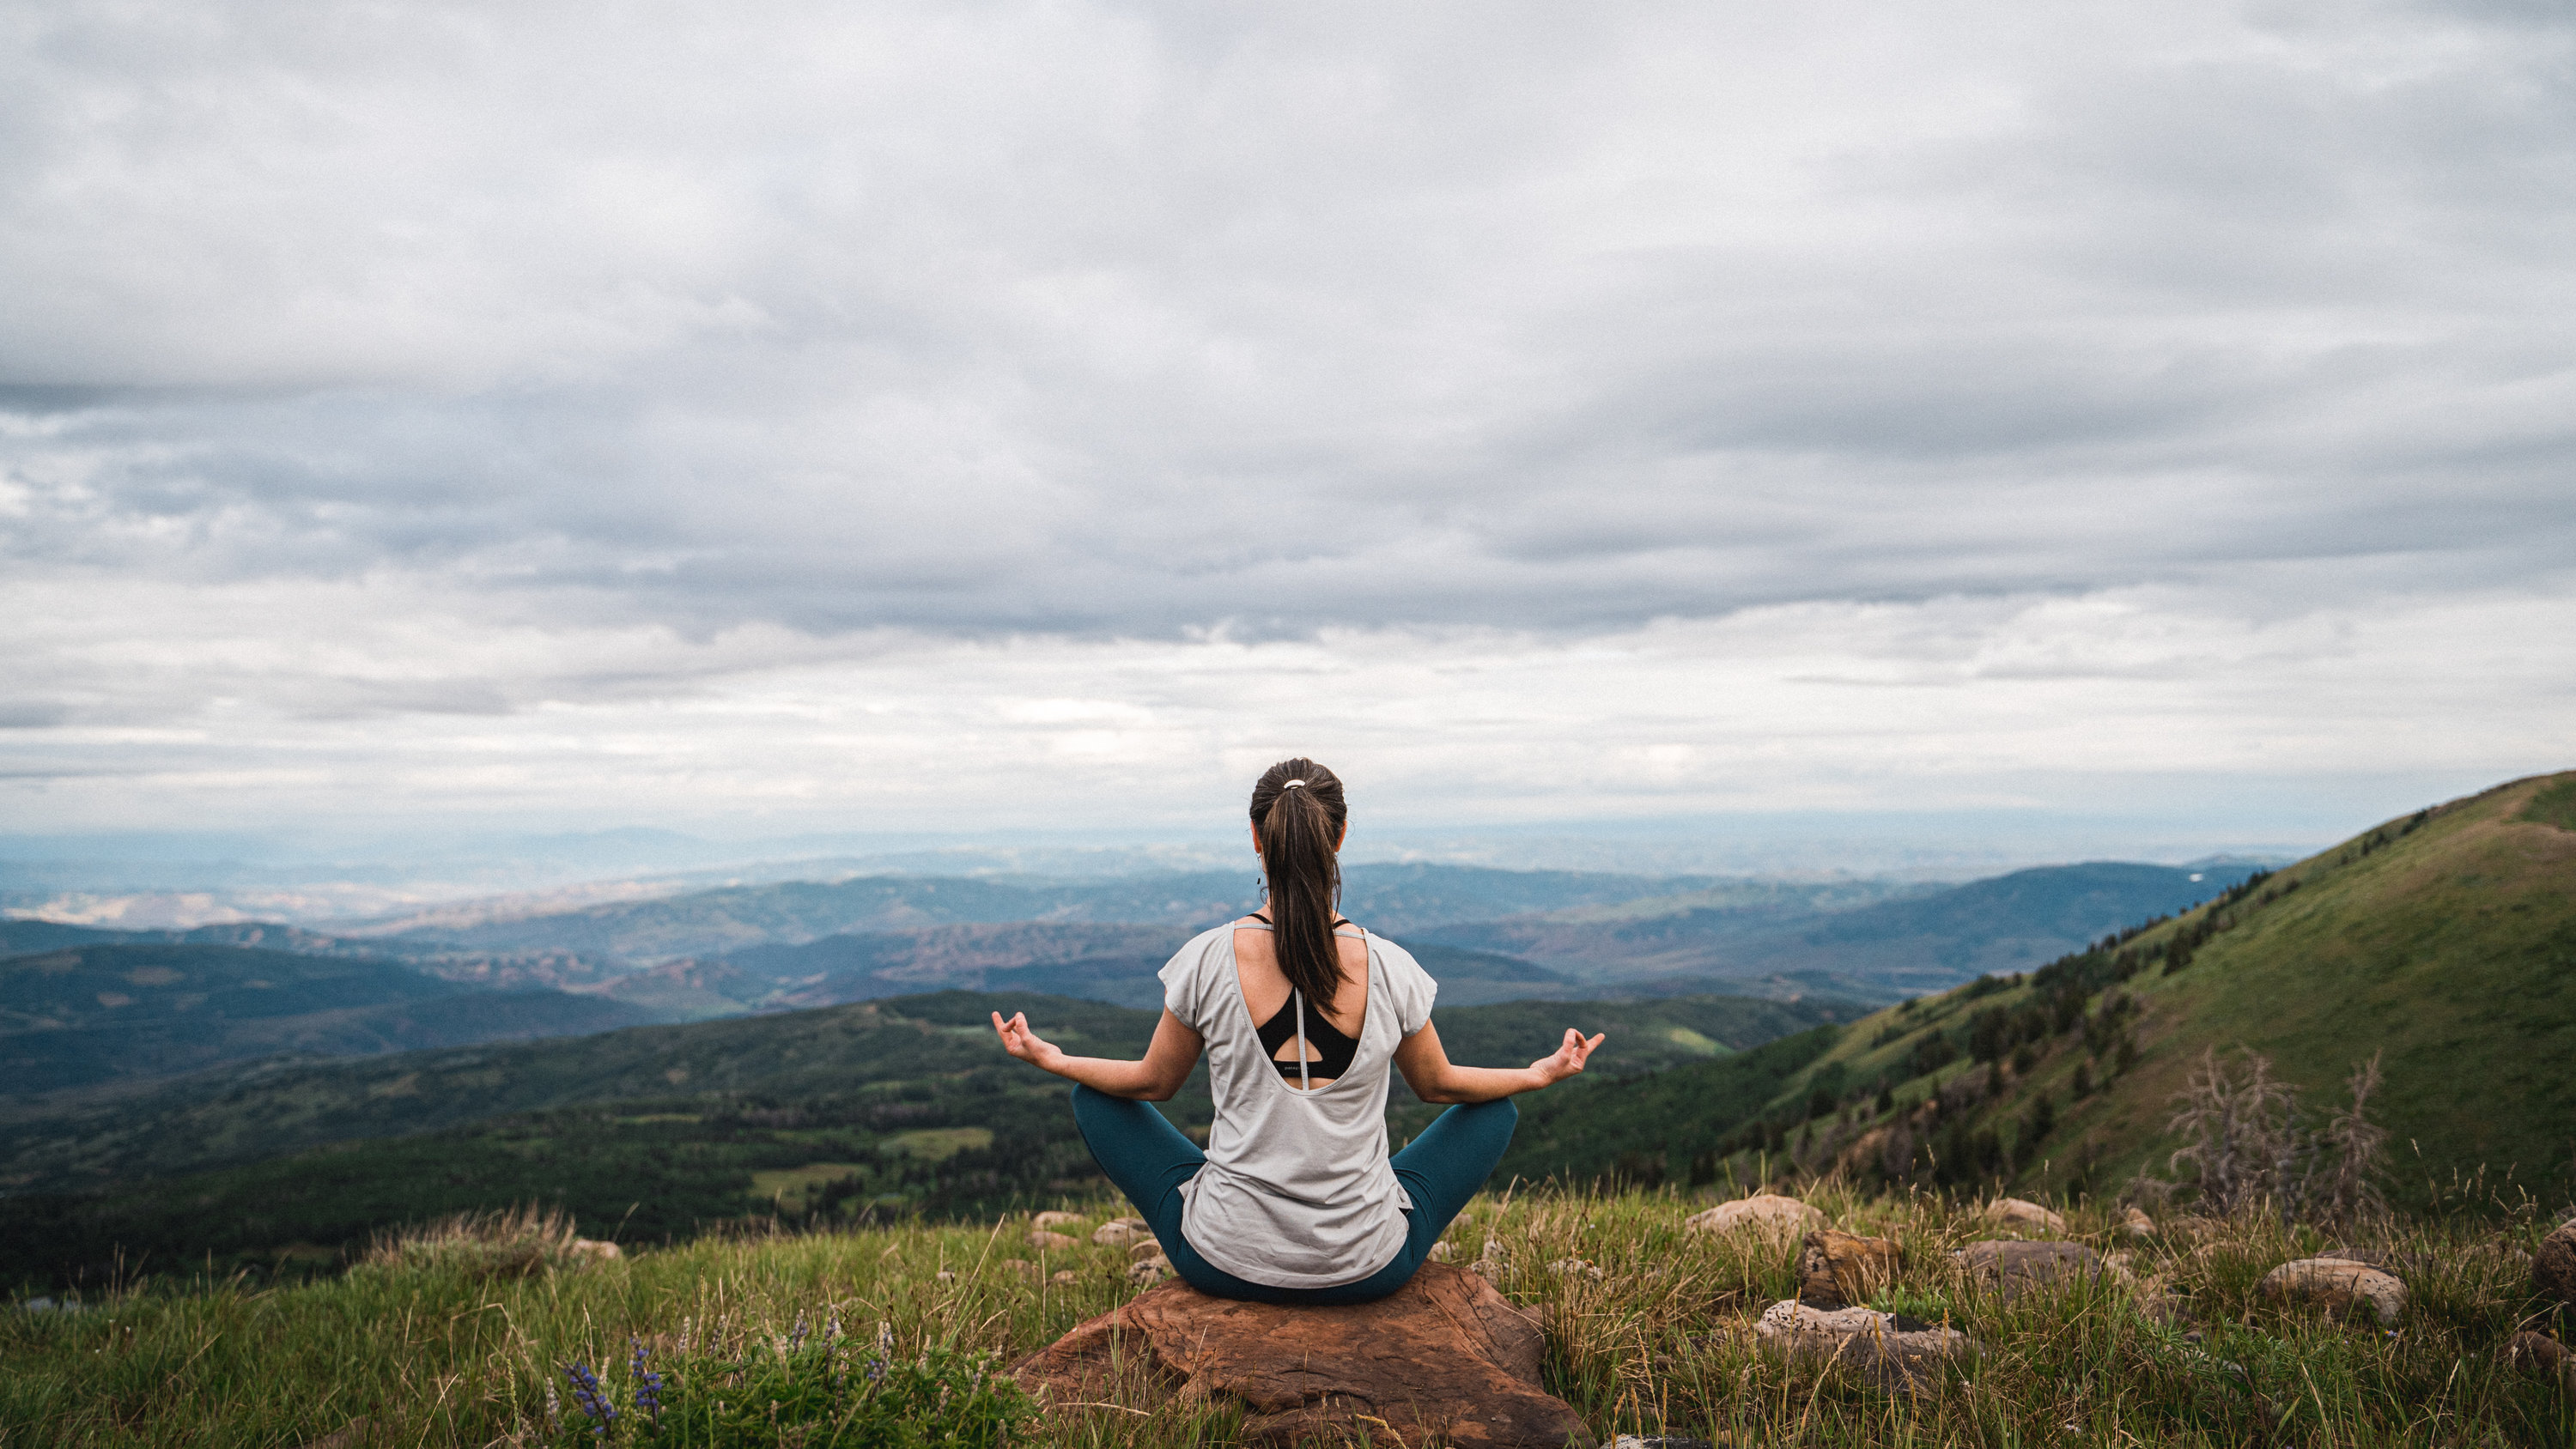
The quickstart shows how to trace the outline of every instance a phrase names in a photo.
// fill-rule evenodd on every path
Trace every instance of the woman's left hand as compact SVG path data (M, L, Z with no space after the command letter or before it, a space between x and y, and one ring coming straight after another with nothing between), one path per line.
M1586 1040L1577 1029L1567 1028L1563 1042L1555 1053L1532 1064L1531 1070L1539 1077L1541 1086L1550 1085L1582 1072L1590 1054L1602 1043L1607 1034L1597 1034Z
M1014 1057L1053 1072L1065 1056L1060 1048L1038 1037L1026 1020L1025 1013L1016 1013L1007 1022L996 1011L991 1015L992 1024L1006 1051Z

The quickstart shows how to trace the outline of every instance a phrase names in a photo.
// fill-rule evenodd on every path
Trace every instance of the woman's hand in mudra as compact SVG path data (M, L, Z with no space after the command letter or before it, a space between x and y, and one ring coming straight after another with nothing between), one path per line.
M1563 1042L1555 1053L1533 1063L1531 1069L1541 1080L1540 1085L1550 1085L1582 1072L1590 1054L1603 1042L1606 1034L1597 1034L1586 1040L1577 1029L1567 1028Z
M1007 1022L995 1011L990 1020L1006 1051L1014 1057L1050 1071L1057 1071L1065 1056L1061 1049L1037 1036L1027 1022L1025 1013L1016 1013Z

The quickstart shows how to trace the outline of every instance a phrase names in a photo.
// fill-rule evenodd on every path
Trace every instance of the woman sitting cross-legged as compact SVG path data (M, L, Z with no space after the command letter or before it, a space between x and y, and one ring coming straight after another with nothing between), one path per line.
M1072 1081L1075 1121L1104 1172L1140 1209L1181 1278L1210 1295L1269 1303L1346 1304L1382 1299L1407 1283L1447 1226L1489 1176L1508 1145L1518 1114L1508 1098L1576 1075L1603 1038L1569 1029L1559 1050L1522 1070L1453 1066L1429 1020L1437 986L1408 952L1337 917L1338 853L1348 820L1340 782L1324 766L1294 758L1265 771L1250 798L1254 840L1269 886L1269 908L1193 938L1160 972L1166 1006L1142 1061L1073 1057L1035 1035L1022 1014L992 1022L1010 1054ZM1216 1112L1204 1153L1145 1103L1170 1099L1206 1051ZM1423 1102L1455 1104L1404 1150L1389 1157L1384 1115L1390 1064Z

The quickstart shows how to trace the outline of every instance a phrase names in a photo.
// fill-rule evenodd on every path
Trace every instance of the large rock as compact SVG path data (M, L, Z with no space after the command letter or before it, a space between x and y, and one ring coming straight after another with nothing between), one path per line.
M2076 1242L2003 1240L1972 1243L1957 1254L1958 1261L1974 1280L2008 1300L2031 1288L2070 1278L2096 1276L2103 1270L2102 1260L2092 1248Z
M1828 1363L1857 1370L1884 1387L1918 1391L1936 1383L1944 1367L1972 1351L1972 1343L1963 1332L1861 1307L1828 1310L1785 1300L1764 1311L1754 1329L1760 1342L1792 1359Z
M1987 1205L1982 1213L1983 1220L2000 1229L2025 1234L2043 1234L2053 1238L2066 1232L2066 1223L2062 1216L2040 1204L2017 1198L1998 1198Z
M2576 1310L2576 1218L2557 1227L2545 1237L2533 1257L2532 1282L2534 1293L2568 1310Z
M1900 1249L1895 1239L1865 1237L1829 1228L1808 1232L1802 1244L1798 1264L1800 1301L1813 1306L1836 1307L1866 1303L1874 1290L1893 1282L1900 1265Z
M1246 1441L1283 1447L1309 1435L1337 1441L1370 1434L1419 1444L1431 1437L1465 1449L1561 1449L1570 1441L1587 1449L1597 1442L1573 1409L1539 1387L1544 1336L1538 1324L1477 1277L1449 1264L1425 1263L1404 1289L1376 1303L1344 1307L1277 1307L1212 1298L1178 1282L1154 1289L1012 1366L1020 1385L1062 1406L1117 1401L1148 1409L1171 1397L1237 1399L1246 1407Z
M1724 1203L1685 1219L1686 1230L1724 1235L1751 1231L1784 1243L1827 1224L1823 1212L1796 1199L1774 1194L1762 1194Z
M2293 1261L2272 1269L2257 1285L2257 1294L2268 1303L2317 1305L2336 1317L2350 1314L2366 1303L2382 1325L2393 1326L2405 1310L2408 1294L2403 1282L2390 1273L2355 1260L2323 1257Z
M1060 1251L1072 1248L1078 1245L1079 1240L1065 1234L1042 1229L1030 1231L1027 1237L1028 1244L1043 1251Z

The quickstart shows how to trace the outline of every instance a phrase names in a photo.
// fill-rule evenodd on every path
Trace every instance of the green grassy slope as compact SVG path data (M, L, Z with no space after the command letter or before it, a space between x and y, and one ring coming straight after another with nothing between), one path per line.
M2066 1116L2058 1136L2073 1144L2093 1136L2114 1168L2140 1166L2156 1146L2164 1107L2203 1048L2253 1047L2318 1100L2337 1099L2352 1065L2378 1051L2388 1078L2374 1112L2414 1165L2408 1175L2511 1169L2565 1193L2576 1154L2576 825L2549 814L2549 803L2576 797L2576 773L2516 781L2411 820L2392 821L2286 871L2233 911L2183 970L2143 972L2130 983L2142 1005L2140 1066L2112 1092ZM2061 1050L2021 1090L2066 1092L2075 1054ZM2205 910L2139 940L2150 950L2207 918Z
M1861 1018L1794 1063L1784 1041L1760 1056L1680 1068L1650 1082L1582 1083L1529 1105L1512 1165L1524 1173L1688 1182L1831 1170L1967 1189L2001 1181L2030 1192L2106 1191L2143 1168L2164 1171L2172 1099L2206 1049L2260 1051L2298 1088L2312 1122L2346 1101L2344 1081L2357 1063L2380 1052L2385 1078L2371 1115L2392 1133L2392 1192L2419 1205L2484 1167L2490 1187L2508 1175L2551 1204L2576 1197L2576 773L2526 779L2383 825L2203 906L2021 975L1994 977Z
M1782 1127L1801 1115L1823 1075L1836 1095L1889 1082L1901 1110L1946 1087L1953 1108L1942 1125L1955 1156L1989 1132L1984 1169L2026 1188L2100 1189L2165 1163L2170 1102L2206 1049L2265 1053L2316 1115L2344 1102L2343 1081L2358 1062L2380 1052L2386 1077L2372 1115L2393 1133L2396 1192L2419 1203L2456 1176L2509 1174L2552 1203L2576 1194L2576 819L2576 772L2525 779L2379 826L2234 895L2024 977L1993 979L1856 1023L1836 1048L1786 1084L1765 1115ZM1810 1167L1892 1120L1868 1100L1839 1105L1803 1162ZM1855 1168L1885 1139L1843 1153ZM1922 1071L1946 1046L1955 1059ZM2078 1069L2095 1090L2078 1097Z

